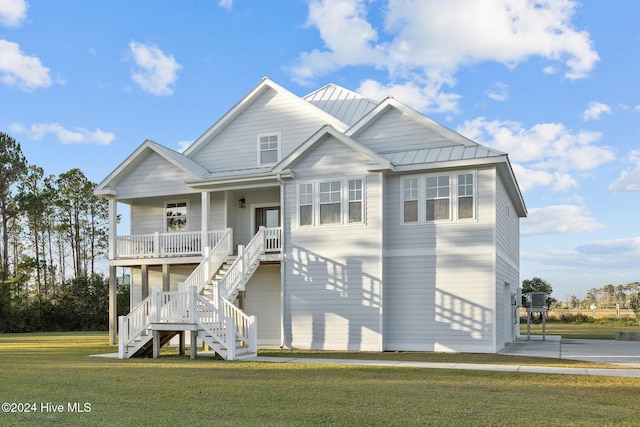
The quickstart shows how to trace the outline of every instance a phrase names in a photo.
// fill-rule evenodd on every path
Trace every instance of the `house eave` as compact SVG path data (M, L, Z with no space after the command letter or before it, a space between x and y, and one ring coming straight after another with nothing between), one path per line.
M220 177L214 178L187 181L186 184L195 189L213 188L220 189L223 187L228 188L234 188L259 187L272 186L275 184L279 184L280 179L293 177L292 171L283 171L276 173L270 171L269 172L241 175Z

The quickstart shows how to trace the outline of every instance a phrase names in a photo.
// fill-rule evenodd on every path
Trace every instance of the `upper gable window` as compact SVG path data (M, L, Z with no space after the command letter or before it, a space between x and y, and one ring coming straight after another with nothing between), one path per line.
M275 165L280 159L280 141L281 137L280 133L273 133L271 134L264 134L258 135L258 166Z

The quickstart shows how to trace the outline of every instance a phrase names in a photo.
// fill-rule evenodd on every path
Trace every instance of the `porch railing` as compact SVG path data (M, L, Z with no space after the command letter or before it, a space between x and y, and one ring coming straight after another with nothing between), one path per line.
M204 247L215 247L218 242L224 237L227 230L217 230L208 232L208 240L203 247L202 240L202 234L200 231L188 232L158 233L160 232L116 237L116 249L115 258L121 258L165 257L174 256L202 255Z

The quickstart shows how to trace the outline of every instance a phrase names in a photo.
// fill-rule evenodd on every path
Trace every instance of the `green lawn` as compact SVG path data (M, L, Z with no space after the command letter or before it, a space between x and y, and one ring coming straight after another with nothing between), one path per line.
M573 339L595 339L614 340L615 336L615 332L631 331L640 332L640 326L619 325L611 324L570 324L564 323L548 322L546 325L546 334L551 335L560 335L564 338ZM531 334L542 335L542 324L538 325L531 325ZM527 335L526 323L520 325L520 330L522 335Z
M473 426L496 425L634 425L638 424L637 397L640 393L640 379L427 369L243 362L227 362L201 358L194 361L166 354L158 359L119 360L87 357L91 354L113 352L104 333L74 333L70 334L0 334L0 394L3 402L35 404L36 411L29 413L0 413L0 425L85 425L90 426L169 425L298 426L321 425L351 426L376 425L386 426L439 425ZM90 403L90 412L70 413L67 406L76 403ZM63 406L64 412L42 411L47 403ZM403 357L420 358L420 354L386 353L384 357ZM489 364L491 356L479 355ZM471 355L464 360L473 361L475 356Z

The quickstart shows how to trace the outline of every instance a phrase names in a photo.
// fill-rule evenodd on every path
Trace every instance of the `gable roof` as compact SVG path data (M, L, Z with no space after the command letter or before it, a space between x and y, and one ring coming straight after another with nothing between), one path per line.
M97 195L116 195L115 186L151 153L156 153L185 173L193 179L198 179L207 175L208 171L194 161L180 153L165 147L153 141L147 139L96 187L94 193Z
M318 116L323 120L334 127L341 130L345 130L348 126L337 118L312 104L304 100L266 77L264 77L259 84L255 87L233 107L191 145L183 152L187 157L191 157L198 151L217 134L244 111L261 95L268 90L273 90L296 104L302 108Z
M438 134L454 145L475 146L479 144L459 134L411 108L390 96L380 103L373 109L345 132L346 135L356 138L358 134L363 132L379 118L391 109L396 109L416 122Z
M303 99L335 117L346 124L350 126L354 124L373 109L376 107L377 103L361 95L339 86L331 83L303 97Z
M372 162L369 166L369 170L393 170L391 162L368 148L360 144L329 125L325 125L283 159L271 169L275 172L282 172L290 168L302 159L317 146L324 141L327 136L332 136L340 142L354 151L369 158Z

